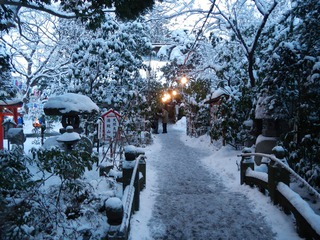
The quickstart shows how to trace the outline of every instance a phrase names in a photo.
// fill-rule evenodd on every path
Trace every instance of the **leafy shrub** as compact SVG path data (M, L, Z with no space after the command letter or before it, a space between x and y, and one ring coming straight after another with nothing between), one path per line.
M80 204L84 203L86 199L93 198L90 191L90 187L81 180L86 168L91 171L93 163L98 161L98 157L87 148L87 142L76 146L73 151L64 151L56 147L49 149L40 148L40 149L33 148L31 152L33 156L33 160L20 154L15 148L11 151L4 150L0 152L0 239L29 239L36 236L40 238L51 238L57 233L57 229L62 228L65 232L66 220L66 206L70 206L69 209L73 209L75 205L80 210ZM61 179L61 184L50 186L48 190L39 188L49 178L48 173L57 176ZM27 163L36 164L39 170L43 172L43 178L36 180L32 180L32 176L28 168Z
M98 161L96 155L82 149L75 149L71 151L64 151L57 147L54 147L50 149L39 148L41 149L31 149L33 156L37 163L40 170L48 172L58 176L63 180L69 179L70 180L74 180L81 177L84 173L86 169L91 170L93 163Z
M17 192L28 189L33 185L33 181L31 179L32 175L26 165L27 162L31 160L26 157L21 155L20 155L18 150L14 146L11 151L5 150L0 150L0 190L2 194L9 194L13 195Z
M27 167L27 163L32 160L22 155L16 145L11 145L13 146L11 151L7 150L0 150L0 192L1 190L0 199L0 239L21 239L21 232L27 231L27 228L23 228L24 224L24 219L25 213L29 211L29 204L25 200L26 193L31 190L36 182L32 180L32 175Z

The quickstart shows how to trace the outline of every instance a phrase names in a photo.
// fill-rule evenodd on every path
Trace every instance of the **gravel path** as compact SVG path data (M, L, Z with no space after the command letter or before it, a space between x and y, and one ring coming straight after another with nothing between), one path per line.
M156 198L154 207L149 224L152 238L156 240L178 240L189 240L194 239L198 240L223 239L244 239L248 240L265 239L272 240L275 236L265 222L262 216L252 212L250 209L250 204L244 195L237 193L229 192L218 177L209 172L201 165L200 160L207 156L205 152L201 152L194 148L187 147L180 139L181 132L169 128L168 134L161 134L157 135L158 140L162 143L162 148L157 157L157 161L151 161L147 164L153 164L153 169L157 170L159 194Z

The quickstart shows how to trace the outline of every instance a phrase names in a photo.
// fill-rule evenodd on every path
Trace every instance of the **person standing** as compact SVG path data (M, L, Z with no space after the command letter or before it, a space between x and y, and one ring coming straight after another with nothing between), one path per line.
M153 132L154 134L158 134L158 125L159 119L161 115L159 112L160 111L156 111L153 116L152 123Z
M168 111L164 108L162 108L162 121L163 133L167 133L167 129L168 117Z
M21 127L23 127L24 123L23 115L20 115L18 118L18 125Z
M41 135L43 138L44 134L45 130L46 130L46 125L45 116L43 113L42 115L39 119L39 121L41 128Z

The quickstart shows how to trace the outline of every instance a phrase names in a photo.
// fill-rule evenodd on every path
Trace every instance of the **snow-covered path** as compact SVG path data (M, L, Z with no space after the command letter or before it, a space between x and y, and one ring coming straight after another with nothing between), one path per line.
M207 171L200 160L210 155L202 151L198 150L196 145L194 148L188 147L180 140L180 132L169 127L169 133L156 135L155 144L159 145L148 158L147 163L151 171L155 171L157 179L155 186L151 186L153 192L154 204L150 219L148 223L150 233L150 237L142 237L139 239L181 239L185 240L194 239L203 240L212 239L274 239L275 235L268 226L261 215L255 212L251 211L252 207L245 195L227 190L220 179L211 172ZM141 208L149 207L141 205ZM138 237L132 237L132 239L138 239ZM139 235L137 232L132 235ZM147 178L147 188L149 187ZM138 230L134 226L133 229Z

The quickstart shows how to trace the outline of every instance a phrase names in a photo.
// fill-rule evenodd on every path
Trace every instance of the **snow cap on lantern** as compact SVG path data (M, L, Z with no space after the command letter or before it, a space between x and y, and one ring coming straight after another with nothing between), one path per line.
M81 138L79 134L75 132L72 126L67 126L66 130L65 134L64 132L61 136L60 135L57 139L58 142L62 142L67 145L67 149L71 150L72 145L79 141Z

